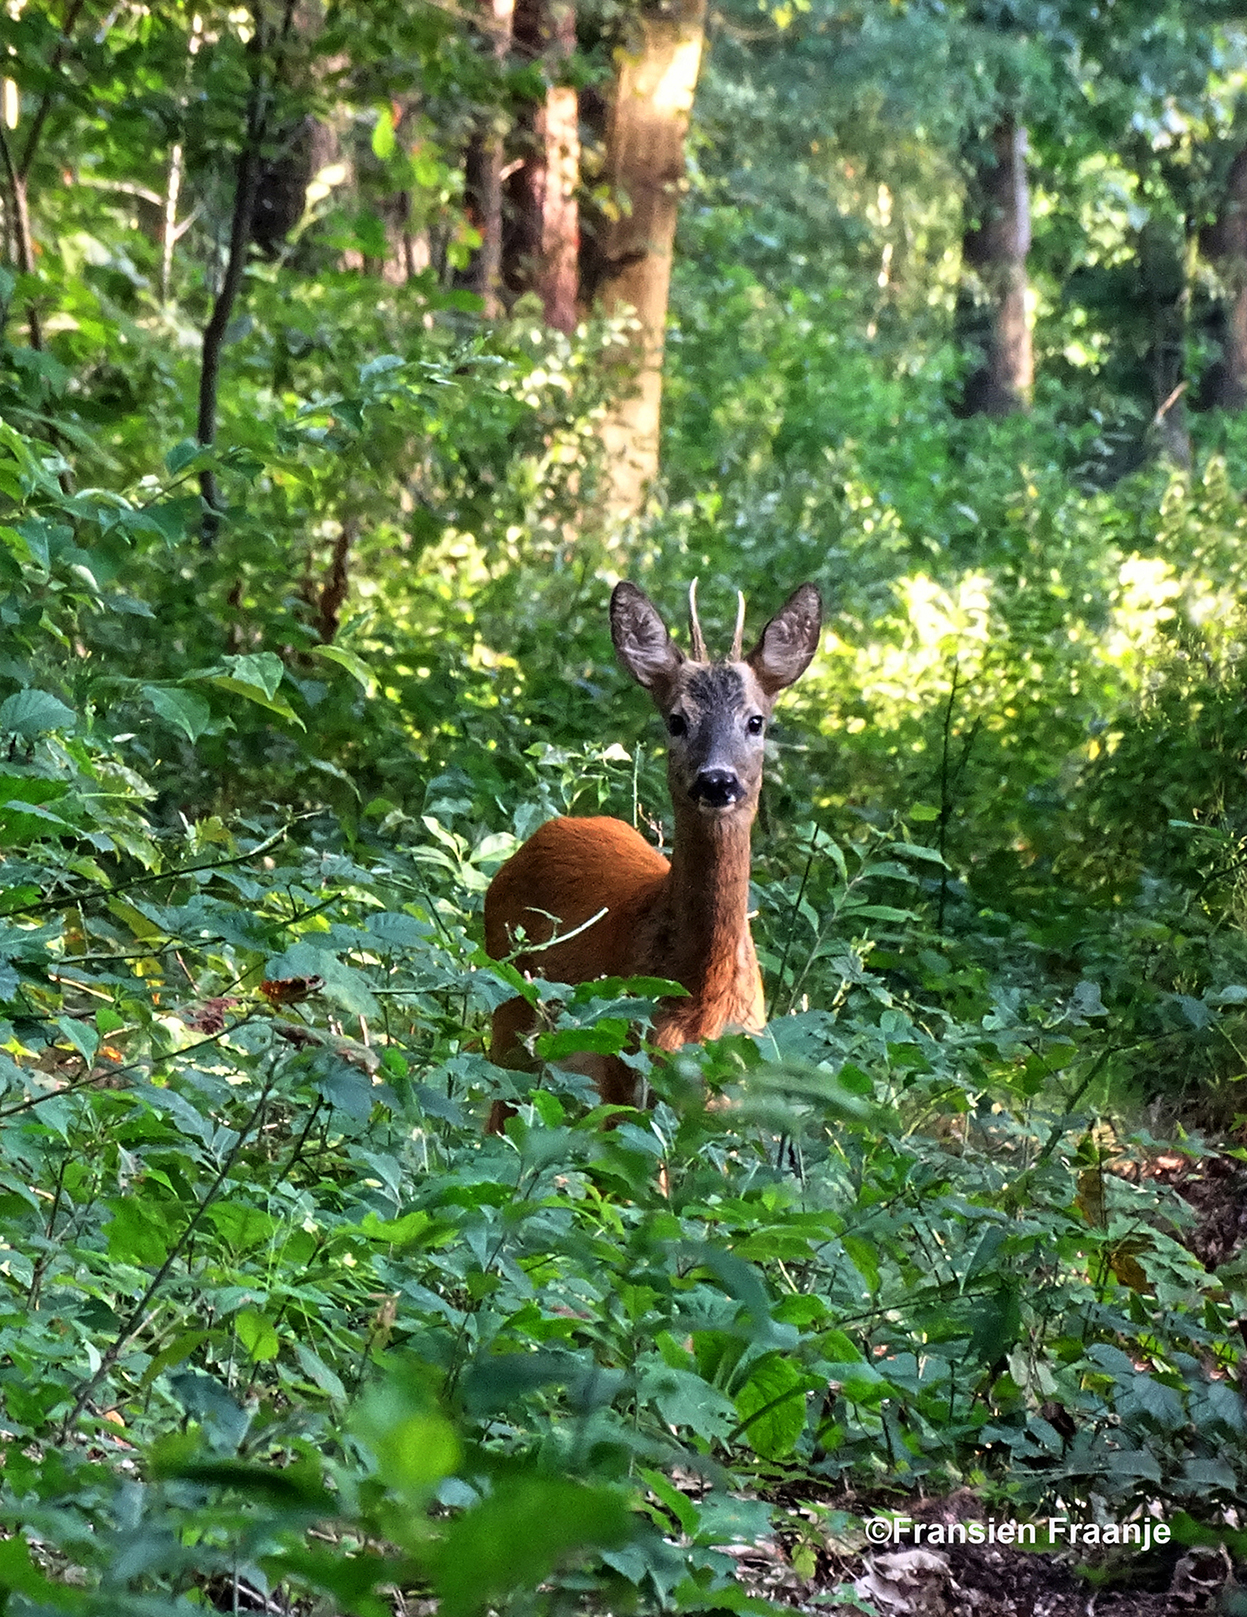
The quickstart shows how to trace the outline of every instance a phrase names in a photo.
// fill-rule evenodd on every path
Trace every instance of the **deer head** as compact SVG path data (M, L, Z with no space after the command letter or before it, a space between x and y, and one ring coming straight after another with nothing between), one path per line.
M755 646L742 657L744 602L742 595L732 649L724 661L709 659L696 611L696 583L690 587L690 657L679 651L651 600L637 587L624 581L616 586L611 599L612 637L621 665L650 693L665 723L668 735L668 779L677 818L691 811L710 819L754 817L761 786L766 728L776 697L806 670L817 648L821 625L821 598L814 584L800 585L766 626Z

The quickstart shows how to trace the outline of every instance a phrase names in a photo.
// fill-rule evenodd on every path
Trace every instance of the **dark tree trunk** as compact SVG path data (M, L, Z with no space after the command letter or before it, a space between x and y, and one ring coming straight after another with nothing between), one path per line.
M289 235L303 219L310 185L317 174L340 159L340 148L336 130L308 113L274 142L276 151L261 161L252 221L252 241L268 257L273 260L281 255Z
M957 302L957 327L961 340L973 355L957 413L1003 416L1027 406L1033 379L1033 352L1026 304L1027 284L1026 262L1032 236L1026 166L1027 132L1012 116L1003 118L973 155L967 202L967 225L963 238L963 274Z
M549 84L544 101L535 108L526 132L528 153L510 184L512 206L504 239L507 251L506 282L513 291L535 291L541 299L546 321L551 326L570 333L577 321L580 230L578 196L580 158L579 97L575 88L556 81L576 47L575 10L570 0L518 0L515 16L515 38L531 55L544 57Z
M0 127L0 147L9 191L10 225L15 263L22 274L31 276L35 269L35 249L29 202L28 181L46 121L61 86L60 70L85 0L71 0L48 64L47 84L30 124L20 157L13 155L5 131ZM42 328L37 305L32 300L26 308L30 347L37 351L43 348Z
M1207 330L1220 347L1220 354L1203 375L1196 407L1241 411L1247 403L1247 147L1242 148L1232 161L1216 219L1199 233L1201 254L1215 273L1217 295L1208 316Z
M1191 462L1191 445L1184 401L1187 294L1183 238L1176 222L1152 218L1138 234L1138 268L1151 334L1147 355L1155 412L1152 424L1162 450L1184 467Z
M503 165L504 143L497 110L491 109L469 144L465 159L465 192L470 215L482 238L465 278L467 286L483 298L485 315L493 317L502 312ZM486 16L483 24L489 30L494 59L501 67L511 48L515 0L482 0Z

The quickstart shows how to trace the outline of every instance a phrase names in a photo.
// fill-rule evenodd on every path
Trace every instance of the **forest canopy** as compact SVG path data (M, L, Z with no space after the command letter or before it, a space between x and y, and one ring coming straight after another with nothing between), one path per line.
M1217 1587L1245 1557L1244 1266L1247 855L1244 558L1247 504L1247 20L1212 0L845 0L251 0L11 0L0 19L0 1503L0 1611L160 1617L205 1610L308 1613L891 1610L863 1524L934 1502L952 1518L1166 1525L1169 1547L1093 1567L1121 1611L1176 1611L1202 1554ZM770 731L749 898L769 1023L660 1059L648 1038L672 985L659 979L548 983L483 950L482 896L502 863L551 816L611 814L669 848L672 816L659 726L610 649L610 587L637 583L676 625L694 577L711 653L725 654L742 590L752 635L807 581L826 602L822 646ZM490 1015L517 994L533 1009L530 1071L490 1061ZM650 1104L612 1110L566 1060L622 1056ZM1089 1598L1070 1552L1060 1598Z

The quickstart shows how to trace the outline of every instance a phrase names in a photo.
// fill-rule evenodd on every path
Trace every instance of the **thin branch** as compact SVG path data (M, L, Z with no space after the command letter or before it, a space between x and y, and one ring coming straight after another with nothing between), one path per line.
M796 896L791 909L788 931L772 997L771 1016L777 1015L781 990L786 972L794 934L806 888L816 853L819 827L816 821L813 826L809 850ZM789 1002L788 1008L791 1012L795 991Z
M1176 404L1188 387L1188 380L1182 380L1173 389L1157 410L1153 419L1153 426L1159 426L1170 409Z
M940 771L940 807L938 819L938 852L942 861L937 916L937 932L943 937L948 885L948 868L946 860L946 847L948 827L952 809L950 767L950 753L953 719L960 674L959 659L954 659L950 687L943 717Z
M170 155L166 195L163 200L162 249L160 280L160 295L162 303L167 303L171 284L174 246L178 238L177 211L182 179L183 159L183 148L180 141L174 143Z
M4 127L0 122L0 161L3 165L12 206L14 250L18 269L23 276L33 274L34 260L33 239L25 178L15 164ZM44 345L37 307L32 299L26 309L28 331L31 349L41 352Z
M62 1423L59 1441L64 1443L95 1389L120 1356L131 1339L142 1326L150 1304L186 1247L210 1206L224 1186L248 1136L259 1122L275 1082L276 1075L273 1071L265 1083L255 1107L238 1134L216 1177L138 1303L104 1355L95 1371L81 1387L72 1408Z
M37 1095L28 1095L22 1102L0 1109L0 1120L31 1110L49 1100L70 1095L150 1066L153 1071L167 1061L180 1059L209 1045L213 1045L256 1018L259 1012L252 1010L231 1024L195 1043L160 1054L152 1054L123 1065L101 1069L62 1087L49 1089Z
M57 86L56 75L63 61L73 29L86 0L70 0L57 42L48 64L48 82L33 119L21 158L15 161L4 130L0 125L0 153L12 203L15 251L19 270L23 275L34 274L34 241L30 215L27 181L45 123L52 106ZM44 350L43 336L37 308L33 299L27 305L26 313L30 347L36 351Z
M54 99L55 86L53 78L63 62L73 29L86 0L71 0L60 30L60 37L48 64L49 82L31 124L30 130L17 172L23 182L27 179L37 150L42 131Z
M140 184L77 173L74 177L75 184L109 192L113 192L137 198L157 207L163 206L163 199L159 194Z
M285 838L298 820L310 816L300 815L249 851L229 858L197 865L179 867L163 872L143 874L107 887L100 887L69 893L28 905L15 906L12 910L0 912L0 919L15 914L31 914L58 909L67 904L79 903L87 898L99 895L110 897L135 887L207 871L214 871L249 862L263 855Z

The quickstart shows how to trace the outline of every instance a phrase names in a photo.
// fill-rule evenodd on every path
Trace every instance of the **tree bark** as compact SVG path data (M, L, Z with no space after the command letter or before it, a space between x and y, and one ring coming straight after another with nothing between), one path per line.
M466 278L468 286L483 299L485 316L495 318L502 312L503 216L503 172L504 143L496 111L490 110L488 123L470 142L465 161L465 187L469 209L483 241L474 256ZM500 68L511 48L515 0L484 0L494 59Z
M1190 466L1192 452L1184 397L1186 388L1185 369L1186 319L1188 300L1183 238L1178 222L1154 217L1143 226L1138 237L1138 268L1151 335L1146 357L1155 409L1152 426L1161 450L1182 466Z
M1031 239L1030 213L1026 166L1027 132L1011 115L1000 119L986 144L975 156L967 200L969 219L963 238L963 274L957 302L957 325L962 341L976 357L964 386L958 414L1004 416L1027 406L1033 381L1033 349L1026 303L1027 285L1026 261Z
M706 0L671 0L663 6L648 0L641 13L636 48L618 53L619 68L607 125L607 174L617 209L602 242L604 262L597 290L606 314L634 311L638 327L626 337L620 356L635 374L631 389L608 413L601 430L608 457L608 503L613 515L624 517L637 513L658 470L664 336L680 186L684 171L684 142L699 70L705 27Z
M203 333L196 434L199 444L208 448L215 443L222 349L235 304L242 287L251 240L265 129L268 97L264 81L263 51L266 43L259 14L250 48L252 78L243 145L238 157L228 253L224 274ZM204 507L199 538L206 549L214 543L220 527L220 500L214 469L206 467L198 474Z
M47 85L36 109L20 157L15 158L4 133L0 128L0 149L9 189L15 259L20 273L31 276L35 268L35 245L29 205L28 180L46 121L60 86L59 73L85 0L70 0L63 19L58 39L47 64ZM37 307L32 300L27 307L28 334L31 348L38 351L43 349L42 327Z
M547 325L568 333L576 326L579 285L578 264L580 241L578 189L580 164L579 97L576 88L553 81L530 123L529 154L514 177L512 219L504 235L508 262L503 273L509 287L517 291L535 291L541 299ZM555 81L576 48L576 16L572 0L518 0L515 16L515 42L545 60L548 79Z
M1241 411L1247 403L1247 146L1233 157L1216 219L1200 232L1199 243L1203 257L1214 271L1219 295L1211 310L1210 333L1220 345L1220 355L1202 376L1197 407Z

